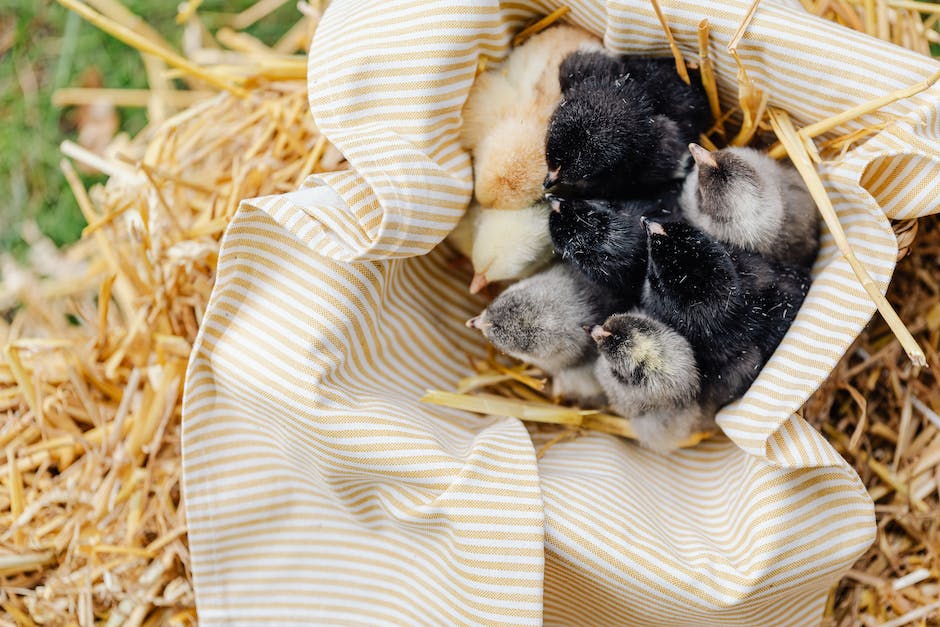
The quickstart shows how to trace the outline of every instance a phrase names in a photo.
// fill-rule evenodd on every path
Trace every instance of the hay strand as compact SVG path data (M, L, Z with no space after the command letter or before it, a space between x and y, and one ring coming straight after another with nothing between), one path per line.
M671 30L659 4L659 0L650 0L652 6L655 14L664 32L668 42L670 50L675 60L676 68L677 72L682 80L689 86L691 81L683 55L676 42Z
M515 417L524 421L575 427L611 434L630 439L636 439L636 434L626 418L596 411L564 406L542 401L516 399L490 394L469 395L438 390L429 390L420 400L421 402L488 415ZM704 432L694 434L679 445L683 447L693 446L714 434Z
M568 13L570 12L570 6L562 5L544 17L524 28L512 39L512 46L519 46L532 36L541 32L559 20Z
M146 107L154 97L159 97L169 106L176 108L184 108L215 95L215 92L200 90L168 90L158 95L152 90L142 89L70 88L57 89L52 95L52 104L59 107L67 106L90 105L104 101L112 104L117 107Z
M233 17L231 21L231 27L240 31L249 27L284 5L289 0L259 0Z
M724 123L721 110L717 84L714 73L713 64L710 55L710 38L709 23L706 18L699 23L698 30L699 58L701 79L708 101L712 117L715 121L715 128L718 134L724 137L725 133ZM705 141L711 141L706 136Z
M847 260L856 276L903 347L914 365L927 366L926 357L910 333L855 255L848 241L821 180L803 143L786 112L772 108L770 116L774 131L794 165L802 176L816 202L822 216L844 258Z
M856 106L846 111L815 123L810 124L800 129L799 134L802 138L810 139L830 131L839 126L863 116L877 111L890 104L903 99L908 98L928 89L940 80L940 69L929 77L910 86L871 100ZM775 158L780 158L786 154L785 148L781 145L770 149L769 154Z
M239 97L247 97L247 91L213 73L207 71L175 53L113 20L95 11L79 0L57 0L62 6L73 11L89 22L128 45L159 58L169 65L182 71L211 85L227 91Z

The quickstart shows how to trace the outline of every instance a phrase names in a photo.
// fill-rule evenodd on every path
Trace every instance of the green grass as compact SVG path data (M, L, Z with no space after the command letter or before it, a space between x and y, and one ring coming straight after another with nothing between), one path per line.
M27 246L20 234L23 220L36 220L43 232L61 246L77 239L84 225L84 220L58 166L60 160L59 143L76 135L73 111L54 107L51 103L51 95L58 87L77 86L80 75L88 68L97 68L103 77L105 88L147 88L143 63L137 51L112 38L50 0L4 0L0 5L0 121L0 232L0 253L9 252L22 256ZM142 17L174 44L178 45L181 29L174 21L179 0L123 0L126 6ZM274 13L247 31L271 44L300 18L291 1ZM237 12L252 4L255 0L206 0L199 10L211 30L219 25L222 11ZM133 134L141 129L146 121L144 109L119 109L120 128ZM104 177L84 176L86 184L102 181Z

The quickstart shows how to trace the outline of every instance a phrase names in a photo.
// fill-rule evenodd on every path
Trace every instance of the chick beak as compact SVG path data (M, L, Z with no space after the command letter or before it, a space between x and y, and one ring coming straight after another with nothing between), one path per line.
M717 163L710 151L695 143L689 143L689 149L693 159L699 167L705 167L718 168Z
M471 294L475 294L479 292L488 285L488 281L486 275L483 273L476 273L473 278L470 284L469 290Z
M604 339L610 336L612 334L607 331L600 325L595 325L590 331L591 336L595 342L600 343Z
M549 171L543 182L543 187L546 191L550 191L555 188L558 184L560 176L560 168L556 168Z
M667 235L665 230L661 224L657 222L649 220L647 217L641 215L640 220L647 232L650 236L655 235L663 236Z
M552 212L557 213L561 213L561 198L550 194L546 195L546 199L549 203Z
M469 319L465 322L465 326L472 329L478 329L478 330L482 329L482 314Z

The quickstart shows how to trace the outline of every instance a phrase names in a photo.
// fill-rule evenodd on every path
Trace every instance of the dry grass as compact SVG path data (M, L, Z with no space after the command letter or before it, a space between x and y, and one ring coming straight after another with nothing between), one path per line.
M341 156L319 136L308 115L302 57L317 20L317 12L302 4L306 16L272 49L238 32L281 1L265 0L231 19L230 29L213 38L200 26L198 0L182 4L180 18L188 32L186 55L164 49L163 42L111 0L93 0L97 22L156 54L168 65L147 91L122 94L65 92L61 99L111 97L116 103L150 101L169 112L205 95L178 91L166 77L181 77L194 91L225 90L97 156L67 144L63 153L112 176L106 186L84 190L67 159L62 165L89 225L81 242L52 256L45 269L6 271L0 303L12 313L0 325L0 405L7 415L0 433L0 605L5 613L0 624L163 625L196 622L184 514L180 497L180 399L185 365L213 282L220 236L242 197L291 191L311 172L343 167ZM910 255L901 262L888 297L924 353L930 371L914 366L880 317L870 326L805 409L805 416L826 432L836 447L855 465L878 505L879 540L834 591L827 612L827 625L925 623L940 599L940 496L940 386L935 374L940 368L940 286L936 271L940 247L940 219L923 220ZM937 32L919 29L921 19L904 0L871 1L819 0L809 10L925 52ZM488 361L479 374L462 382L461 392L492 385L505 396L545 403L537 373ZM740 104L724 116L728 135L739 142L766 128L766 97L748 86L743 70ZM600 414L560 412L583 428L624 429ZM912 222L896 225L900 240L909 246L918 228ZM701 62L724 51L708 50L707 28L703 26Z
M940 404L940 277L937 271L940 257L940 217L922 218L916 243L897 267L888 296L926 354L929 370L913 366L885 323L875 318L828 379L804 407L804 417L826 434L838 451L853 464L876 503L878 539L841 582L830 599L826 625L875 625L932 606L931 615L910 619L912 624L938 624L927 620L940 614L936 605L940 600L940 507L940 417L936 414Z

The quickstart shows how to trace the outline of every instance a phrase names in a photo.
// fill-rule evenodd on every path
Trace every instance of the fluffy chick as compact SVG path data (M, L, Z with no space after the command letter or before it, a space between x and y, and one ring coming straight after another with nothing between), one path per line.
M568 88L550 120L545 145L548 174L543 183L544 189L556 195L578 197L633 198L654 193L670 182L685 177L688 161L686 146L703 132L711 119L706 97L696 75L688 86L677 76L673 60L623 57L613 59L616 65L611 65L611 57L604 53L579 51L569 57L560 72L575 68L564 80ZM593 59L601 68L592 73L580 68L591 65Z
M471 260L475 273L470 286L470 293L477 293L489 283L528 276L542 267L554 256L548 228L549 208L545 203L539 203L530 207L513 210L480 209L473 228Z
M474 217L471 235L473 253L471 257L475 273L470 292L475 293L492 281L523 277L543 264L551 255L543 211L537 205L542 196L542 181L546 172L544 145L548 120L560 97L558 66L567 54L585 44L599 46L599 40L582 30L567 26L556 26L536 35L511 52L505 63L477 77L463 110L462 141L473 157L475 199L485 209ZM513 210L513 216L500 216L497 210Z
M476 224L481 210L479 204L475 202L471 202L461 219L447 237L448 240L460 254L468 259L472 256L474 232L476 228Z
M571 26L559 25L539 33L511 52L503 64L478 76L470 92L462 113L463 121L461 135L463 146L471 151L474 163L475 193L478 201L486 208L516 209L529 206L542 195L541 183L546 171L544 145L548 121L560 97L558 68L564 57L584 44L600 45L598 39L583 30Z
M564 264L556 264L547 270L516 283L508 288L477 316L467 322L467 326L477 329L500 351L538 367L553 376L553 393L557 396L574 400L582 404L598 405L604 403L603 392L594 375L593 366L597 356L596 345L581 327L603 321L615 308L614 301L607 292Z
M661 452L673 450L696 430L708 426L714 414L703 410L699 404L700 380L693 349L686 339L668 326L642 313L614 314L601 325L593 327L591 334L599 349L599 357L595 366L595 374L606 394L610 405L616 412L630 418L639 442L648 448Z
M721 243L693 226L683 222L661 223L646 221L648 257L647 280L643 290L642 306L648 314L668 324L689 341L693 348L702 383L701 403L705 406L719 408L744 394L779 344L795 317L809 288L810 280L807 270L797 266L770 261L758 254Z
M646 247L647 235L639 219L642 216L662 218L666 211L661 201L647 200L624 201L566 199L549 197L552 210L548 221L551 240L556 251L562 260L575 266L591 280L610 289L621 297L624 309L634 306L639 299L646 271L647 255Z
M559 66L559 82L562 94L566 94L573 88L579 85L589 78L596 78L605 83L612 83L623 76L626 72L624 57L610 53L604 49L584 44L579 50L567 56Z
M754 149L733 147L711 152L693 142L689 148L695 163L684 184L680 200L684 214L690 222L719 240L763 255L774 260L809 267L815 260L819 247L818 216L815 203L798 172L793 167L785 165Z

